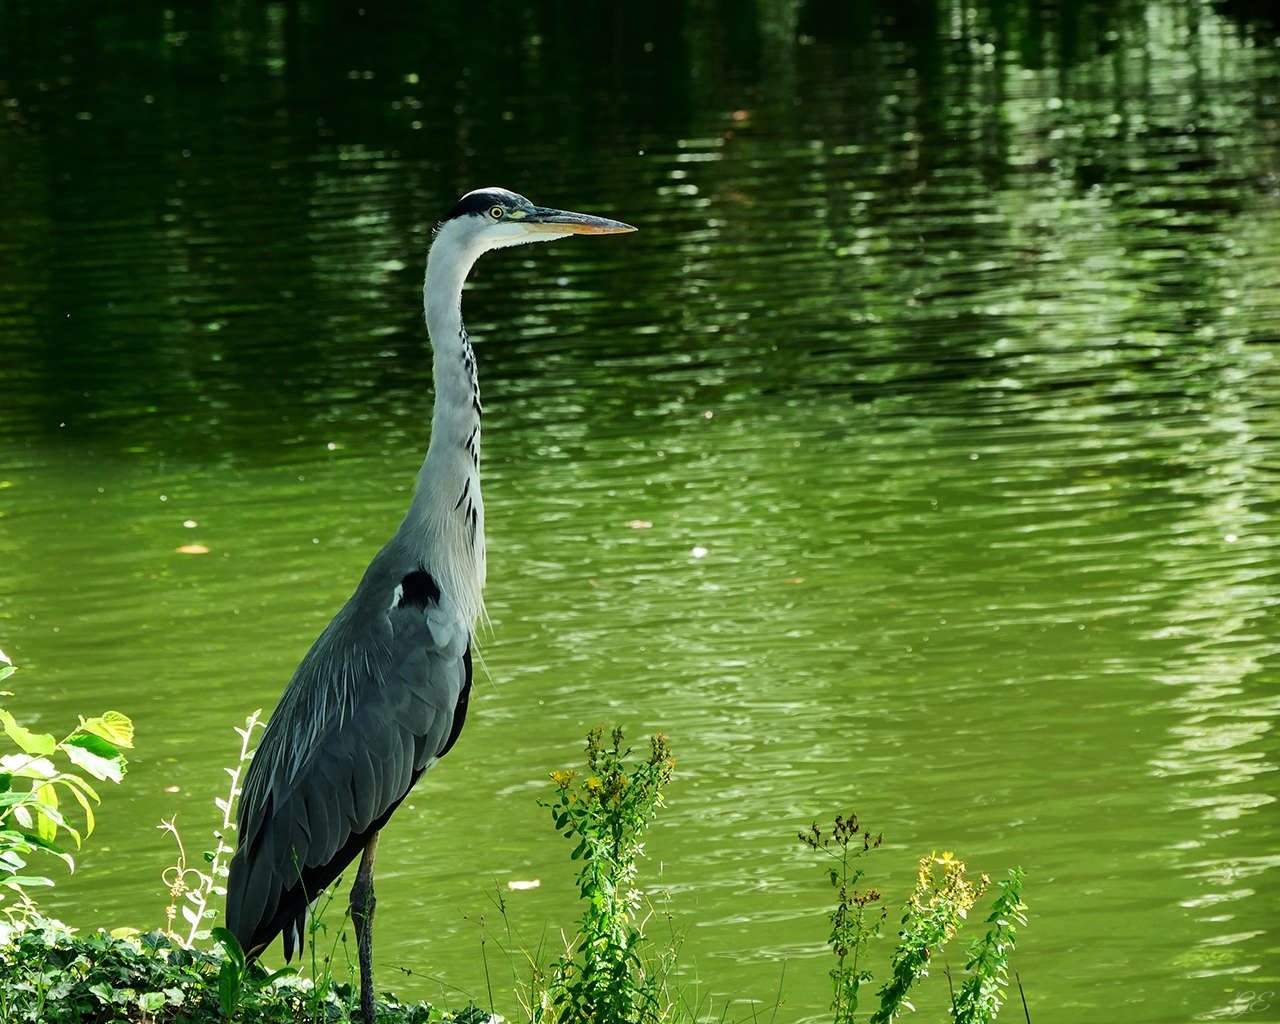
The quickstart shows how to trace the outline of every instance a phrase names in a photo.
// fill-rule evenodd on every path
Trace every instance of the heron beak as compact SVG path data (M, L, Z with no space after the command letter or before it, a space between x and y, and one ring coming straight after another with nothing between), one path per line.
M572 212L550 209L538 208L534 213L525 218L521 222L529 232L564 235L571 234L606 234L631 232L637 230L634 226L619 221Z

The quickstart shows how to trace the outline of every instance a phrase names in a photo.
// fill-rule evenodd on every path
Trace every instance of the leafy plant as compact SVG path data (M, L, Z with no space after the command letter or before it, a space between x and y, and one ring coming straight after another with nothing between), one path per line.
M345 902L343 915L327 951L321 957L318 939L322 932L328 938L329 929L325 919L342 885L343 879L340 875L336 881L310 902L306 925L311 964L311 982L310 1011L312 1019L323 1020L324 1008L331 992L343 988L351 1006L357 1006L351 985L341 986L333 979L333 970L338 944L342 943L349 975L352 971L351 959L347 951L347 925L351 919L350 904Z
M70 794L85 814L84 838L93 832L95 823L93 805L101 802L96 790L82 775L59 768L52 759L59 754L97 780L120 783L128 765L119 748L132 748L133 726L129 718L113 710L94 718L79 717L79 726L59 741L52 734L36 733L24 728L9 711L0 707L0 725L8 738L18 747L19 753L0 756L0 885L17 893L22 903L6 909L11 916L33 913L34 905L24 887L54 885L46 876L20 874L27 864L25 857L41 849L62 858L73 871L75 861L57 841L60 829L70 834L79 848L83 837L62 812L59 793ZM8 678L17 670L0 650L0 682ZM1 696L13 696L7 690Z
M865 965L869 941L878 935L888 909L881 904L877 915L874 907L881 899L881 894L871 887L860 893L855 886L866 873L853 862L880 847L884 836L861 831L856 814L850 814L847 818L837 814L832 832L824 836L816 822L808 832L799 832L799 839L813 850L824 853L836 860L837 864L828 870L831 883L838 891L836 908L829 916L833 928L828 940L837 959L837 966L830 971L833 987L832 1007L836 1024L852 1024L859 1004L858 994L862 983L871 980L873 974Z
M270 973L257 960L247 961L239 942L229 930L218 927L211 930L212 936L223 949L225 956L218 973L218 993L220 1009L225 1017L230 1018L236 1013L245 998L255 994L278 979L296 975L297 971L293 968L287 967Z
M967 881L965 864L948 852L939 857L932 855L920 859L916 886L907 904L900 939L892 958L893 978L879 991L881 1006L870 1018L870 1024L887 1024L900 1015L903 1007L915 1010L905 999L911 987L928 974L930 955L935 948L939 950L954 936L978 897L984 892L988 880L984 874L978 887ZM941 881L935 876L934 865L943 868Z
M171 901L166 909L165 935L190 949L197 940L209 938L212 931L201 928L202 922L214 920L217 911L208 904L213 896L225 896L226 889L222 881L228 874L228 856L234 853L234 846L228 844L229 835L237 830L234 818L236 801L241 791L240 783L243 772L253 754L248 749L255 728L264 728L260 720L261 708L246 717L245 727L235 729L241 740L239 759L235 767L223 769L231 778L227 799L215 798L215 804L222 815L221 827L213 832L216 849L204 852L204 860L209 866L208 871L188 866L183 841L176 824L176 815L156 827L172 834L178 847L178 860L163 872L162 877L169 891ZM190 928L185 938L173 929L180 903L184 898L187 902L181 905L181 913Z
M1002 989L1007 987L1011 953L1016 949L1016 928L1026 926L1026 906L1022 901L1025 874L1020 867L1008 870L1009 877L996 883L999 892L986 923L993 925L983 937L970 940L967 949L966 972L970 974L953 1002L953 1018L957 1024L987 1024L996 1017L1004 998Z
M577 842L571 859L583 861L577 879L585 906L577 938L555 964L548 990L550 1007L561 1020L597 1024L637 1024L664 1019L668 1008L662 1003L664 963L652 964L642 954L643 929L636 917L644 896L635 884L637 859L643 852L642 836L663 803L663 789L670 781L674 763L662 734L652 737L649 757L628 767L622 728L613 729L610 746L603 743L603 725L590 731L586 745L588 776L580 782L577 771L552 772L558 791L552 802L542 804L551 810L556 828Z
M882 896L872 888L859 892L855 887L865 874L854 862L881 846L882 835L872 836L860 827L856 815L836 816L834 828L825 836L817 823L798 838L812 849L836 860L827 875L838 892L836 909L828 915L833 927L828 941L838 962L832 970L834 1024L854 1024L861 986L874 977L866 962L870 940L878 936L887 913L882 904L878 915L873 906ZM966 880L966 864L949 852L920 859L915 888L907 902L897 945L891 956L892 978L877 992L881 1002L867 1024L889 1024L906 1009L915 1010L907 998L911 989L928 974L930 957L954 937L977 900L984 894L990 880L983 874L976 885ZM996 884L999 892L986 923L993 925L983 938L971 940L967 947L966 980L959 993L952 992L949 1009L955 1024L987 1024L995 1018L1002 1003L1018 926L1026 926L1023 869L1013 868L1007 879Z
M316 1006L312 981L282 972L270 974L256 962L244 963L233 938L221 936L214 950L186 949L158 930L141 936L115 937L102 932L82 938L59 923L31 915L14 924L0 924L0 1019L7 1024L86 1024L91 1021L134 1021L140 1024L206 1024L232 1018L243 1024L298 1024L302 1021L351 1024L354 1001L350 986L334 986ZM428 1002L404 1003L387 993L379 1003L379 1024L435 1024L442 1017Z

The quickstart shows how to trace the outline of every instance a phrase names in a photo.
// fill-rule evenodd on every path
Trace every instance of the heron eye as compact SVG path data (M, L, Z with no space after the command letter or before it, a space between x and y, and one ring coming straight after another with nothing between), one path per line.
M494 206L490 211L491 216L496 220L501 219L504 215L504 210L498 206Z

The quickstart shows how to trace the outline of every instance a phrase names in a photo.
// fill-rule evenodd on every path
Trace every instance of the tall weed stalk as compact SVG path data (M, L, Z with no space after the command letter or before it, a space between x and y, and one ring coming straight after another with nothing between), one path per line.
M860 892L855 887L866 873L855 862L881 846L883 835L874 836L860 829L856 813L845 817L837 814L833 830L825 836L815 822L808 832L799 832L799 839L812 849L833 858L837 863L829 869L830 882L837 890L837 907L829 916L833 928L828 940L838 964L830 971L834 998L831 1006L836 1024L852 1024L859 1004L859 991L863 983L871 980L873 975L866 965L869 941L878 935L888 911L880 902L881 894L872 887Z
M665 1020L671 1010L665 992L665 977L671 966L670 957L647 958L642 948L643 928L637 917L645 896L636 885L637 861L644 851L642 836L663 803L663 790L670 781L674 762L662 734L652 737L649 757L628 766L622 728L614 729L606 745L603 725L589 732L586 746L588 773L584 779L575 770L551 773L559 791L545 806L551 810L556 828L577 842L571 859L583 861L577 879L585 906L577 937L554 965L548 987L550 1015L567 1024L646 1024Z
M983 937L970 940L967 949L966 971L970 974L953 1002L953 1018L956 1024L986 1024L995 1018L1004 999L1004 990L1009 985L1010 955L1016 949L1016 928L1027 926L1026 905L1022 901L1025 872L1019 867L1008 870L1009 877L996 883L999 892L986 923L992 926Z
M978 887L966 880L966 865L949 853L940 856L932 855L920 859L916 886L906 906L900 938L891 961L893 976L880 990L881 1006L870 1018L870 1024L888 1024L902 1013L903 1008L915 1010L906 998L911 988L927 975L931 954L935 949L941 950L960 928L968 912L985 890L988 880L983 874ZM941 880L935 875L935 866L942 869Z
M214 830L215 850L203 853L203 859L209 866L207 871L188 865L184 845L174 817L156 827L172 834L178 847L178 856L175 864L166 869L162 876L170 895L170 902L166 910L165 934L170 940L190 949L198 939L208 939L212 929L202 926L216 917L217 911L209 906L210 898L226 896L225 882L228 872L228 856L234 853L234 846L227 842L236 830L234 818L236 801L241 791L240 785L244 771L252 756L249 746L255 729L264 727L260 720L261 708L247 717L244 727L235 729L241 740L239 759L234 768L223 768L231 779L227 798L215 797L215 804L222 815L221 827ZM185 936L174 930L178 908L190 928Z

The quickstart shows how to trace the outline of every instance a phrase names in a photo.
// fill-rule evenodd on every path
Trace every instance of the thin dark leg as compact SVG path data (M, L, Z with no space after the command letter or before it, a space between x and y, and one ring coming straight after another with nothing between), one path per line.
M351 914L358 941L358 955L360 974L360 1000L364 1024L376 1024L376 1017L372 962L372 926L376 903L373 884L373 875L378 837L376 831L363 851L361 862L350 895Z

